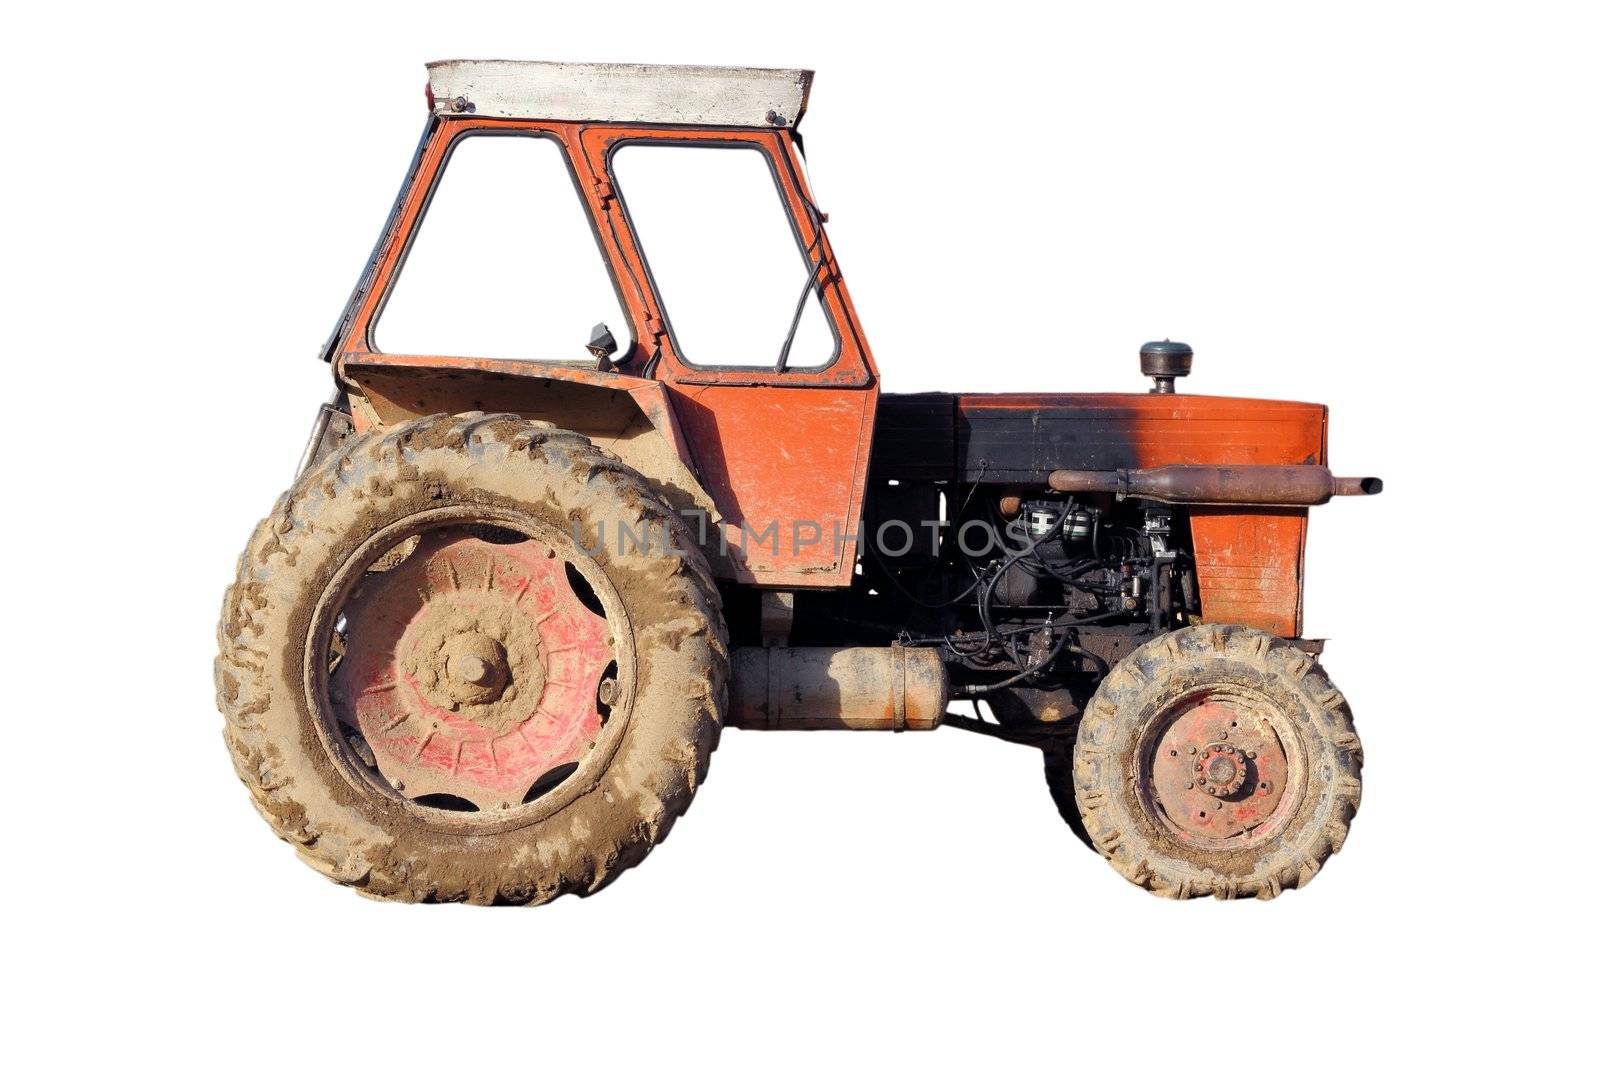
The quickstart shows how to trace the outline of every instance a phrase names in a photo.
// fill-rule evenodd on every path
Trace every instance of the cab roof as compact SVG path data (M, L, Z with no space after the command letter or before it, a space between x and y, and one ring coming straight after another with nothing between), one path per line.
M778 128L796 126L804 113L814 72L807 70L728 67L577 63L498 60L453 60L428 63L429 91L434 113L508 118L678 125Z

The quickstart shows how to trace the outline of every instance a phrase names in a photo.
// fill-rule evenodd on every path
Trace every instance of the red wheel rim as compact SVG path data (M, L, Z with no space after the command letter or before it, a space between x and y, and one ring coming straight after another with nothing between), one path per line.
M1249 847L1276 833L1296 805L1300 788L1299 758L1293 730L1270 703L1253 694L1219 691L1193 695L1163 716L1147 735L1143 763L1142 795L1147 806L1169 833L1188 845L1209 849Z
M427 531L392 552L358 581L346 599L337 628L345 646L328 689L340 731L357 757L398 795L431 807L462 811L504 810L533 800L565 780L598 742L615 689L614 639L597 597L583 576L552 547L535 538L510 539L497 529L459 525ZM384 569L378 569L408 546L410 554Z

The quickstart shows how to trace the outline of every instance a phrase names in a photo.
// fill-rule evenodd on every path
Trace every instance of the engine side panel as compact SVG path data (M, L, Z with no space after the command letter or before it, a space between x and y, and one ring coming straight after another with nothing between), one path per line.
M1177 464L1324 464L1327 408L1316 404L1172 394L930 394L882 395L872 461L872 482L930 480L971 485L1041 485L1050 471L1061 468L1107 470ZM1193 508L1189 515L1205 621L1242 623L1282 636L1300 635L1306 509Z

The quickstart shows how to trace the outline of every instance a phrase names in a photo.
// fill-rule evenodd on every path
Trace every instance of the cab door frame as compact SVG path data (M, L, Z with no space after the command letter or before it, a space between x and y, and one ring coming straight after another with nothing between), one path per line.
M797 144L788 129L641 128L637 126L585 124L578 137L582 153L592 174L597 227L616 258L614 272L648 309L638 335L654 374L665 386L703 484L722 512L725 530L714 550L726 551L739 582L768 587L848 586L853 576L878 392L878 375L805 179ZM610 163L617 148L642 141L706 147L751 147L766 154L792 227L814 273L818 293L838 338L838 353L828 365L814 368L718 367L691 364L679 353L660 297Z

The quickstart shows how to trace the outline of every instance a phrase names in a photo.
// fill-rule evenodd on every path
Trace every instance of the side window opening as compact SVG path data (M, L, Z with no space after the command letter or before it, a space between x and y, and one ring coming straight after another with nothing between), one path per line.
M681 145L635 142L622 145L612 156L611 169L682 358L693 365L775 368L804 294L804 305L786 363L791 369L828 365L837 355L838 340L818 290L807 291L814 265L797 235L766 153L753 147Z
M560 145L546 136L468 134L455 143L374 328L373 346L384 352L521 359L592 361L584 348L596 323L605 322L626 347L629 328Z

